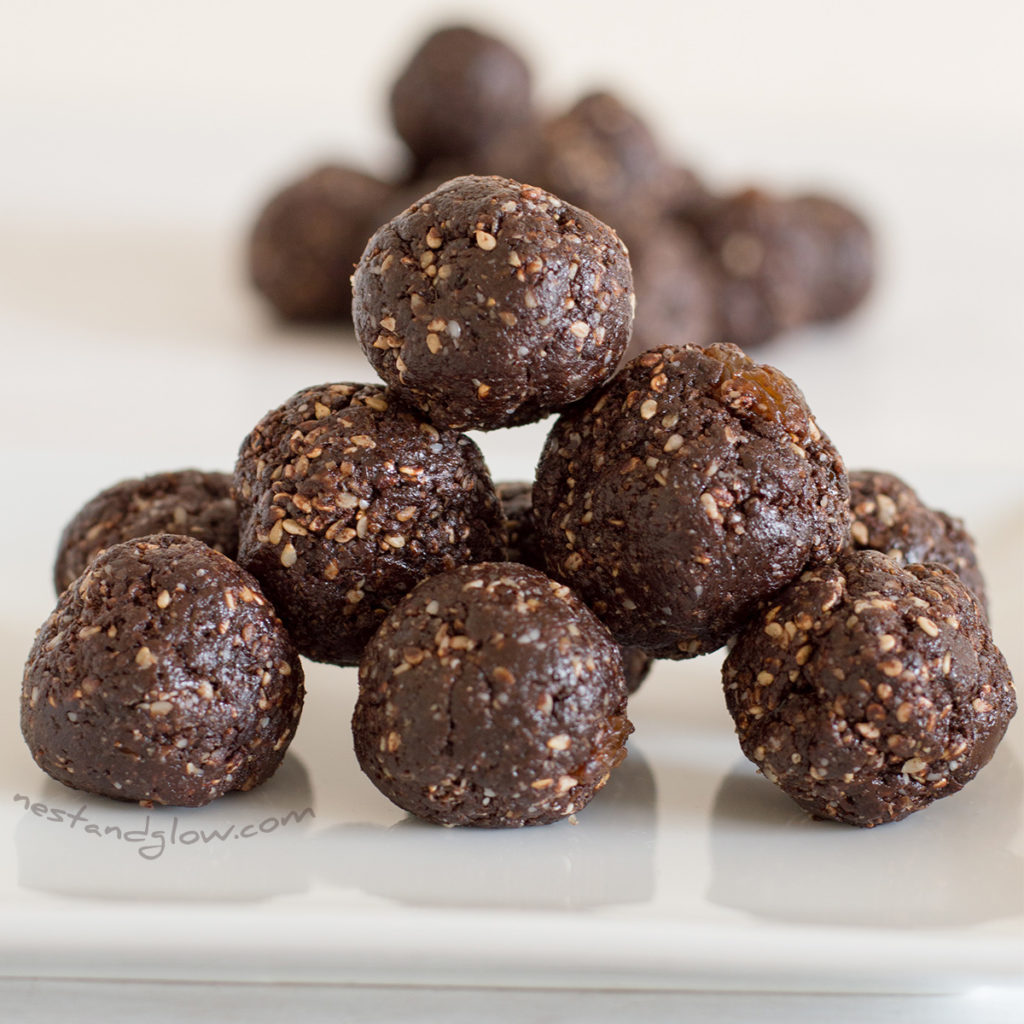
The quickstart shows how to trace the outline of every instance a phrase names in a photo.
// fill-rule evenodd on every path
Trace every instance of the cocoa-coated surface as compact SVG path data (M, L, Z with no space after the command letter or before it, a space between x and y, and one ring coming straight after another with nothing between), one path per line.
M63 592L53 613L38 633L26 665L21 695L21 727L38 766L63 784L92 793L149 804L200 806L232 790L249 790L269 778L281 762L298 723L303 700L303 674L296 650L255 579L231 560L197 540L163 533L110 546Z
M851 510L850 546L854 549L876 549L903 563L937 562L951 568L975 595L983 610L987 610L986 586L978 561L974 542L961 520L928 507L907 483L890 473L865 470L850 472Z
M387 396L381 386L339 383L305 389L265 416L244 440L236 467L235 485L240 517L239 561L259 579L303 654L317 661L357 664L364 645L392 606L422 578L464 563L503 557L504 533L500 506L478 447L465 435L437 428Z
M439 824L508 828L547 823L580 810L606 782L610 772L625 757L625 741L632 729L626 714L626 694L618 648L604 627L566 587L519 563L490 563L456 569L423 582L396 606L368 646L360 666L358 700L352 723L356 754L363 771L386 796L405 810Z
M982 609L952 570L934 563L902 566L878 552L864 550L845 556L837 563L815 569L771 599L738 636L723 667L725 695L745 755L804 809L820 817L868 827L899 819L962 788L989 761L1017 707L1008 666L993 642Z
M588 214L539 189L499 177L464 176L445 183L378 230L368 242L354 277L353 316L357 338L377 372L402 399L422 410L437 426L488 429L532 422L579 399L610 376L627 345L633 317L632 281L626 248L612 230Z
M655 657L684 658L721 647L760 600L792 580L803 568L833 559L847 539L849 494L843 460L818 426L798 387L777 369L752 362L733 346L658 348L633 359L610 383L558 419L542 452L533 493L535 522L549 572L574 587L623 645L639 646Z
M54 569L54 583L58 594L74 580L97 554L114 544L150 534L167 533L197 538L231 558L237 554L238 536L237 512L231 494L231 474L189 469L122 481L106 489L87 502L68 523L60 538Z

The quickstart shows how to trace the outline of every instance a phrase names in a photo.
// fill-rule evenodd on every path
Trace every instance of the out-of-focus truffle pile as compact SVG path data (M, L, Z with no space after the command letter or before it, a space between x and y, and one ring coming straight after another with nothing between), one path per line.
M325 164L283 187L262 209L251 232L248 257L251 280L278 314L289 320L346 320L350 308L347 282L370 231L446 180L460 175L498 175L533 184L596 216L616 231L630 249L637 307L629 354L657 345L724 342L753 347L802 324L839 319L857 308L871 287L874 264L871 232L862 216L838 198L821 195L783 196L756 185L733 191L720 190L668 153L654 127L612 92L591 92L564 111L548 116L534 104L532 71L525 59L505 42L463 25L439 30L424 41L395 80L389 100L393 126L408 152L404 174L376 176L346 164Z

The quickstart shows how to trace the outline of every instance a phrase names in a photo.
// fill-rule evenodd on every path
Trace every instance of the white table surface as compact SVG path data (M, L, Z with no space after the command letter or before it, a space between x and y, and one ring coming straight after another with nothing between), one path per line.
M371 377L349 341L332 331L283 328L266 316L241 279L241 240L252 212L275 182L327 154L382 166L396 154L383 117L382 88L427 21L418 5L393 2L385 13L312 2L289 5L289 17L265 4L66 4L5 6L7 54L0 64L0 126L8 143L0 169L0 462L9 491L0 516L7 544L0 588L0 654L10 693L0 727L11 740L0 761L0 800L38 775L15 737L17 674L33 630L53 606L48 569L60 526L83 500L116 479L180 465L229 466L241 436L262 412L310 382ZM506 28L536 60L544 98L556 105L602 79L616 83L661 127L668 144L724 183L761 178L780 188L830 187L869 211L881 241L881 280L868 306L847 324L783 338L761 355L793 375L851 466L889 468L919 484L929 501L975 518L994 598L993 629L1013 668L1024 670L1024 459L1018 397L1024 376L1022 78L1013 40L1021 38L1020 8L1013 4L862 3L848 9L789 0L772 5L722 3L660 21L653 4L639 3L609 28L605 3L581 29L557 6L530 20L495 10L487 24ZM515 993L459 988L351 987L178 982L97 980L89 958L54 969L42 953L15 973L57 977L0 979L0 1001L12 1020L128 1020L143 1005L149 1020L212 1017L258 1021L290 1013L309 1020L617 1019L850 1020L1009 1020L1024 1010L1024 996L1004 969L993 988L937 997L677 992L604 991L598 978L571 992ZM679 806L663 775L672 715L702 739L715 769L699 782L701 823L744 762L726 751L728 725L707 701L688 722L664 669L637 701L637 742L658 783L659 822ZM976 785L983 829L977 848L951 845L948 864L984 874L997 852L1012 894L1022 885L1022 726L1017 721L998 760ZM528 476L544 435L540 425L481 440L496 479ZM0 825L0 898L15 891L36 855L44 871L61 860L44 842L13 845L10 814ZM955 821L971 822L970 790L920 816L920 835L945 837ZM1001 925L964 914L964 943L1022 940L1019 908ZM692 860L710 886L743 888L726 844ZM39 896L26 888L8 905L42 918L87 894ZM678 892L681 907L709 906L708 895L667 888L665 836L651 890ZM326 732L312 724L308 749L297 746L319 788ZM397 818L359 789L354 819L386 826ZM1010 803L1001 826L984 817L1001 792ZM942 903L947 931L956 915ZM750 920L764 928L764 906Z

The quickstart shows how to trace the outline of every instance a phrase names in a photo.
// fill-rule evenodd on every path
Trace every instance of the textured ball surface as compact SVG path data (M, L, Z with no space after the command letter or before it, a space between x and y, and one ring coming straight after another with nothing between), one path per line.
M244 440L236 467L235 483L240 515L240 562L258 578L291 633L301 653L317 661L356 665L366 642L395 603L421 579L465 563L501 557L505 542L500 506L480 451L468 437L451 430L440 430L389 398L380 386L340 383L305 389L266 415Z
M238 536L237 512L231 493L231 475L226 473L183 470L122 481L106 489L86 503L66 526L60 538L54 569L54 583L58 594L80 575L95 556L114 544L151 534L164 533L194 537L231 558L237 554Z
M535 570L515 563L487 563L458 569L426 580L398 604L369 644L360 666L360 692L352 723L356 753L364 773L395 804L423 819L447 825L514 827L551 822L580 810L606 782L610 772L625 757L625 741L632 728L626 716L626 691L618 648L604 627L569 590Z
M723 668L725 695L744 752L767 777L813 815L868 827L899 819L963 788L991 758L1017 708L1012 678L976 600L952 571L935 563L901 566L876 551L859 551L812 571L772 598L736 639Z
M232 790L249 790L269 778L282 760L297 725L303 702L303 675L297 652L255 579L229 559L197 540L165 533L108 547L61 595L56 608L37 635L26 665L22 688L21 721L23 735L39 767L65 785L91 793L145 803L200 806Z
M806 567L834 559L847 539L848 491L843 461L817 424L797 386L780 371L751 361L732 345L655 348L627 363L611 383L562 416L551 430L540 460L533 495L536 527L549 571L573 587L625 646L638 646L654 657L683 658L717 649L737 630L759 601L790 581Z
M463 429L490 429L535 421L585 396L613 373L629 341L633 312L632 278L626 249L613 231L597 219L538 188L497 177L464 176L445 183L378 230L368 242L353 279L353 319L358 340L377 372L403 400L420 409L435 425Z

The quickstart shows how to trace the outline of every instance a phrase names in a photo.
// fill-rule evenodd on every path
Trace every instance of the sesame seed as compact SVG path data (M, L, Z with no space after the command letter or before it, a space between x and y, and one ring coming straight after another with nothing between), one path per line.
M435 226L431 226L426 235L426 243L429 248L433 249L437 249L441 247L443 243L443 237Z
M141 668L148 668L156 664L157 660L153 655L148 646L141 646L137 652L134 661Z
M295 564L297 560L297 551L290 541L282 550L280 557L280 563L288 569Z
M549 749L562 751L568 749L571 744L571 738L566 734L559 734L547 740L546 745Z
M718 506L711 494L706 492L700 495L700 501L703 508L708 517L714 521L721 521L722 517L719 511Z
M916 620L917 624L922 631L933 638L938 637L939 633L938 626L930 619L924 616L919 616Z
M492 250L496 247L497 241L494 235L481 229L475 231L474 237L477 246L483 250L488 251Z
M862 546L867 546L869 542L869 536L867 528L863 522L857 520L852 523L850 530L853 540L858 544Z
M651 419L656 414L658 406L656 400L652 399L647 399L640 405L640 417L645 420Z
M663 447L663 451L667 453L675 452L683 446L684 440L681 435L672 433L666 441Z
M163 609L168 607L171 601L171 597L168 591L164 588L156 598L157 607ZM98 626L95 631L99 631Z

